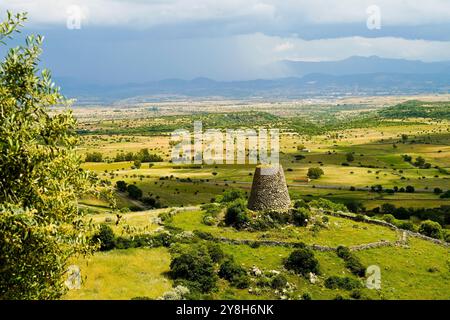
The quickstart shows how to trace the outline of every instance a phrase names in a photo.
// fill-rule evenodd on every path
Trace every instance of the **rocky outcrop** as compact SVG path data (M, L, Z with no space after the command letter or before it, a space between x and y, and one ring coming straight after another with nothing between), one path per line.
M248 209L255 211L278 210L280 211L289 210L291 203L288 191L282 166L280 165L273 166L260 166L256 167L250 196L248 202Z

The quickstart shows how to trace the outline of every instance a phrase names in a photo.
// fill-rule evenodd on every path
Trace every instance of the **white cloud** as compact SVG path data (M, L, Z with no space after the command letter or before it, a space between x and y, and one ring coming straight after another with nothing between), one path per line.
M256 34L240 36L240 43L250 49L248 54L258 57L268 64L272 61L283 60L312 61L340 60L352 56L376 56L388 58L393 58L413 60L432 61L450 60L450 42L439 41L413 40L391 37L370 38L358 37L351 37L313 40L306 40L295 38L284 38L267 36L260 33Z
M376 4L381 8L383 25L403 25L407 26L424 24L445 23L450 22L450 0L405 0L401 1L383 0L254 0L153 0L146 1L138 0L3 0L0 6L1 10L10 9L16 11L28 11L33 22L39 24L63 24L67 18L66 9L71 5L78 5L89 13L89 25L105 26L150 27L163 24L211 20L219 21L240 19L245 22L252 18L264 19L268 24L287 24L295 26L301 24L364 23L367 19L366 7Z
M282 43L281 43L275 46L274 51L279 52L287 51L295 47L294 46L292 43L292 42L287 41Z

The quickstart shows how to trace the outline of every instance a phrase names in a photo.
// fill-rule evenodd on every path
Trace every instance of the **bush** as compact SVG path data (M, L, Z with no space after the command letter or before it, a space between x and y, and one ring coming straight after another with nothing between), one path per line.
M209 241L215 241L217 240L211 233L202 231L200 230L194 230L193 232L195 236L196 236L201 239Z
M413 193L415 192L415 188L412 186L407 186L405 190L406 193Z
M175 279L180 279L187 280L187 284L191 289L201 291L199 292L205 293L209 292L216 287L217 277L215 273L213 262L206 249L202 247L193 248L187 252L173 258L170 265L170 275Z
M302 300L312 300L312 297L310 293L306 292L302 294Z
M160 221L167 222L172 222L173 220L173 216L171 212L163 212L158 215L158 217L162 220Z
M271 281L271 288L279 290L285 288L288 282L285 276L281 274L278 274L274 276Z
M225 223L226 225L235 227L236 229L240 229L246 226L250 220L247 214L246 202L241 199L239 199L230 204L226 211L225 218Z
M445 241L450 243L450 230L445 230L444 235L444 239Z
M415 229L414 224L410 221L401 221L403 222L399 222L397 225L398 228L411 231L415 231Z
M131 184L127 186L127 191L130 198L138 200L142 198L143 193L141 189L135 185L133 184Z
M99 231L94 235L93 240L96 242L100 242L100 251L107 251L113 249L115 246L115 237L114 233L112 229L109 225L103 224L101 224L100 227Z
M219 277L228 280L232 286L239 288L244 288L248 287L249 283L249 278L245 269L241 266L236 263L233 258L228 258L221 264L219 272Z
M142 163L141 160L137 159L135 159L133 165L135 169L140 169Z
M388 203L384 203L381 207L381 212L383 212L383 213L392 215L395 211L396 209L395 205Z
M304 200L300 199L301 200L296 200L294 203L294 208L298 209L299 208L304 208L309 209L309 206L308 205Z
M319 179L324 173L324 172L321 168L317 167L313 168L309 168L308 171L307 176L311 179Z
M214 216L208 215L204 215L202 219L202 223L208 226L212 226L216 224L217 223L216 218L212 217Z
M440 195L440 198L444 199L449 198L450 198L450 190L447 190L446 192Z
M339 257L345 261L345 265L347 269L348 269L354 274L361 277L365 276L365 272L366 268L360 261L348 248L343 246L339 246L337 249L337 253L338 257Z
M294 250L286 260L285 265L286 269L291 270L298 274L306 276L311 272L316 274L320 273L318 260L316 259L312 250L303 245L303 246L298 249Z
M146 205L152 208L161 208L161 203L156 199L152 197L143 197L141 201Z
M358 213L364 211L365 209L362 203L358 201L352 200L345 203L345 204L348 210L349 211L353 213Z
M349 277L347 277L329 276L325 281L325 287L329 289L337 289L348 290L348 291L360 288L362 287L361 283L357 280Z
M335 203L329 200L321 198L318 198L320 199L309 201L309 206L313 208L321 208L325 210L336 211L341 211L345 212L347 211L347 207L343 204L339 203Z
M442 239L443 237L443 233L441 225L438 223L430 220L426 220L421 223L418 230L419 232L420 233L426 236L438 239Z
M215 217L220 213L222 209L220 205L215 203L209 203L207 204L201 205L201 209L211 216Z
M91 153L87 153L85 158L85 162L101 162L103 161L103 157L101 153L99 152L93 152Z
M208 252L213 262L218 263L222 261L224 259L225 255L219 244L212 242L207 242L207 244L206 244Z
M347 152L346 157L347 162L353 162L355 158L354 157L353 153L348 153Z
M225 203L234 202L235 200L242 199L246 199L246 196L244 191L239 189L232 189L230 190L226 190L223 194L221 199L220 202Z
M181 300L185 299L189 296L190 292L190 290L186 287L179 285L177 286L171 290L164 293L162 297L162 300Z
M310 211L307 209L300 207L302 208L293 209L292 211L292 215L293 223L297 226L307 226L308 222L310 218Z
M386 214L382 216L382 219L387 222L390 223L394 223L395 219L395 217L391 214Z
M116 182L116 189L121 192L123 192L127 191L127 183L125 181L121 180L120 180Z

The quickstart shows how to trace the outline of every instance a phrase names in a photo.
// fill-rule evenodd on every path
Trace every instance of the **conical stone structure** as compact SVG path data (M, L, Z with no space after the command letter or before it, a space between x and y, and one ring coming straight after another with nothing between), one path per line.
M280 164L275 166L257 166L254 174L251 192L248 202L248 209L255 211L274 210L285 211L289 209L291 203L288 191L282 166Z

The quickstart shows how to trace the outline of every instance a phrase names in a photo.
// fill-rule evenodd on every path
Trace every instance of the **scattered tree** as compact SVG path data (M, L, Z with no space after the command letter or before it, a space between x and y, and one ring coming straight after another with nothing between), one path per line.
M324 172L321 168L317 167L313 168L309 168L308 171L307 176L311 179L319 179L324 173Z

